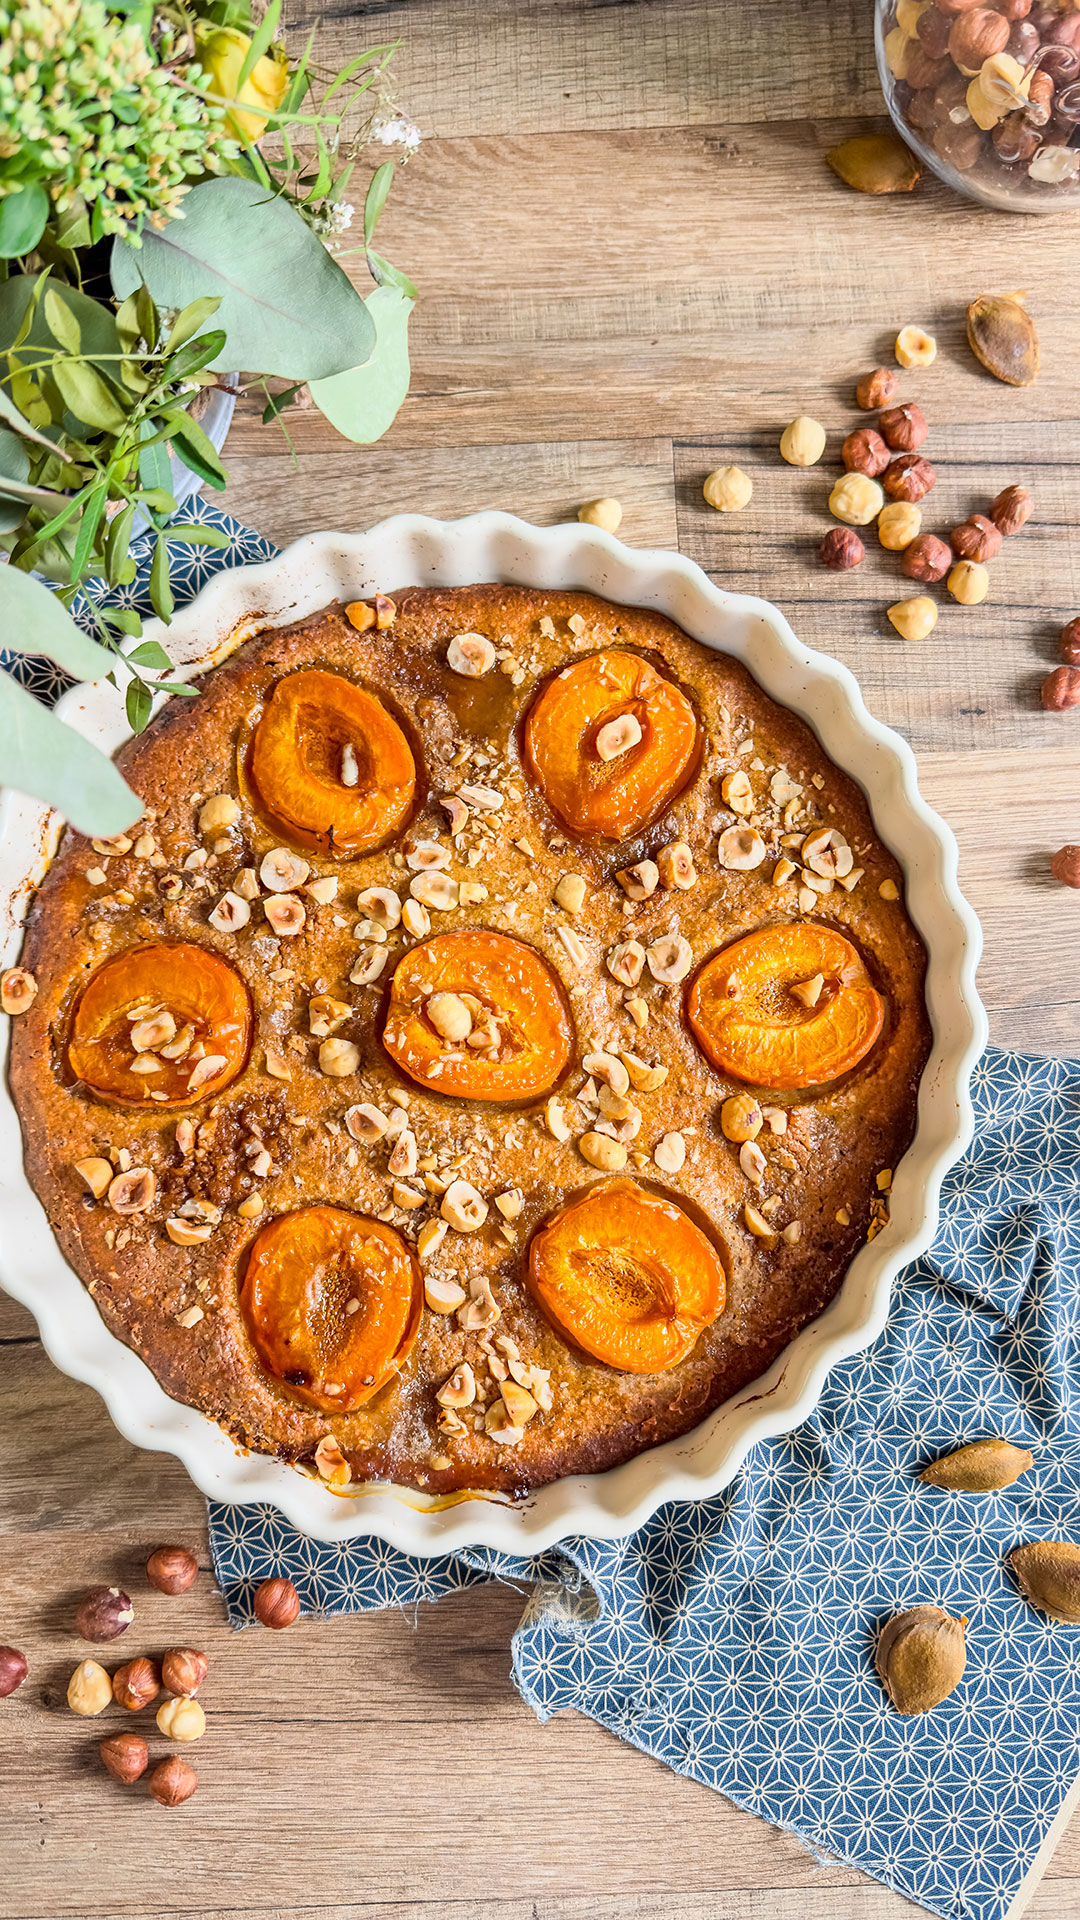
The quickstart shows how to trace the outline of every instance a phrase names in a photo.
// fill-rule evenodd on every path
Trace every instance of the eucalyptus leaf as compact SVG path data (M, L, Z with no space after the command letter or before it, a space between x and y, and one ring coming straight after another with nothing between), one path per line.
M45 188L37 181L26 183L0 200L0 257L10 259L29 253L42 237L49 216L50 202Z
M226 334L226 346L213 364L220 369L231 366L299 380L324 378L362 363L374 346L374 328L363 301L343 271L286 199L270 197L257 182L232 175L217 177L195 187L183 200L184 219L168 222L161 230L145 229L139 250L118 237L111 254L113 292L122 300L143 280L159 305L180 308L211 291L222 298L217 317Z
M374 289L366 303L376 326L376 348L368 363L330 378L309 383L312 400L339 433L355 443L370 444L388 430L407 393L410 376L407 329L413 302L396 288L385 286Z
M0 782L54 806L84 835L109 838L135 823L142 815L143 803L128 786L110 760L88 741L54 716L7 673L0 671ZM38 587L44 598L52 599L46 588ZM4 567L0 574L15 571Z
M0 625L6 649L29 654L44 654L74 678L91 682L113 671L114 655L84 635L55 594L16 566L0 565ZM0 672L0 682L9 677Z
M28 503L4 492L4 478L26 483L30 463L18 437L7 429L0 429L0 534L10 533L21 525L28 511Z

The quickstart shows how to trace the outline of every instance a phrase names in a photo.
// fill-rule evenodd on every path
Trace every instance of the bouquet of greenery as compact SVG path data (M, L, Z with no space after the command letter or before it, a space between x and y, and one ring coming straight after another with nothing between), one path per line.
M218 490L227 476L198 416L208 388L242 391L236 369L265 397L264 421L276 418L301 388L348 439L370 443L388 428L408 388L407 326L416 288L371 246L395 166L387 160L369 178L358 242L375 285L363 298L335 256L354 211L346 196L361 149L374 135L400 139L407 159L416 131L393 114L385 79L393 46L366 48L335 75L316 71L309 45L295 62L276 38L283 0L273 0L259 21L249 0L0 0L0 547L0 647L48 655L73 677L124 683L128 722L141 731L159 693L194 691L176 681L164 648L142 640L138 613L105 604L102 590L134 579L133 538L152 541L151 604L167 624L173 609L167 540L225 544L214 528L176 523L176 462ZM7 673L0 672L0 780L58 806L86 832L113 835L137 817L138 803L109 762L77 738ZM90 640L66 611L79 593L97 631Z

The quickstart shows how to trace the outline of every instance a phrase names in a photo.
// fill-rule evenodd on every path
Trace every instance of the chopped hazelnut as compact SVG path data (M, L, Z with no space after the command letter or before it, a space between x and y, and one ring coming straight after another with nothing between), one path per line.
M618 716L605 723L599 728L595 737L595 749L600 759L609 762L619 757L640 743L643 736L640 723L633 714L627 713Z
M937 353L936 339L918 326L908 325L901 329L896 338L894 350L898 364L905 368L923 367L932 363Z
M263 901L263 910L266 918L275 934L281 937L293 937L301 932L306 922L306 910L298 897L289 893L276 893Z
M260 867L260 877L264 886L274 894L287 895L308 880L310 867L308 862L285 847L275 847L265 855Z
M457 882L444 873L436 871L418 874L410 882L410 897L425 907L438 912L451 912L459 903L459 888Z
M30 972L20 967L12 967L4 972L0 980L0 1005L4 1013L14 1017L27 1011L36 997L38 989L36 980Z
M721 797L724 804L732 811L741 816L749 816L754 810L754 793L752 784L746 772L741 768L726 774L721 781Z
M208 917L210 924L220 931L225 932L235 931L250 923L250 904L234 891L227 891L221 897Z
M565 873L560 876L553 893L554 903L572 915L579 914L584 903L586 892L586 884L584 879L579 873Z
M653 979L662 984L674 984L685 978L693 963L693 951L689 941L680 935L668 935L654 942L646 949L646 962Z
M322 1041L318 1056L320 1070L328 1077L348 1077L357 1071L360 1060L359 1048L353 1042L336 1037Z
M660 1170L673 1175L681 1171L686 1159L686 1145L683 1133L676 1131L671 1131L664 1134L654 1149L653 1156L655 1163Z
M402 905L399 895L389 888L374 887L361 891L357 896L357 906L368 918L387 930L396 928L402 917Z
M764 841L755 829L733 827L721 834L718 843L718 858L722 866L733 871L750 871L759 866L766 857L766 849Z
M660 849L657 855L657 863L661 884L668 889L689 890L695 886L698 878L689 846L685 842L677 841L668 844Z
M113 1179L114 1170L110 1161L99 1157L91 1157L73 1163L74 1171L78 1173L96 1199L100 1199L104 1197Z
M454 636L450 641L447 653L447 663L451 671L462 677L477 678L486 675L495 664L495 648L490 640L478 633L466 632Z
M626 1146L604 1134L594 1131L587 1131L578 1139L577 1146L583 1158L591 1165L599 1170L611 1172L621 1171L625 1167L628 1155Z
M636 986L640 980L645 961L645 948L637 941L632 939L618 944L610 949L606 957L606 966L612 977L624 986Z
M208 797L203 803L199 813L198 822L200 834L205 836L232 827L240 819L240 808L236 800L230 795L222 793Z
M650 859L645 859L634 866L617 872L616 879L629 899L636 902L648 898L655 892L659 882L659 867Z
M452 1182L442 1197L440 1213L450 1227L461 1233L474 1233L484 1226L488 1214L487 1203L475 1187L466 1181L459 1179Z

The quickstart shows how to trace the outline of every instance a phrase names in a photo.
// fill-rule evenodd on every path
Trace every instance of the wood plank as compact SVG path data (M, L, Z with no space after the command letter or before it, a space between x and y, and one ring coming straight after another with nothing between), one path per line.
M281 545L315 529L359 531L392 514L414 510L450 519L496 505L541 526L575 520L580 504L601 494L615 494L625 508L621 536L636 544L671 548L678 544L671 442L661 438L420 448L405 456L382 445L363 449L344 448L339 440L334 451L300 454L293 462L287 454L270 450L231 457L227 507Z
M880 100L868 11L859 0L837 0L819 13L809 34L800 0L745 0L737 7L711 4L711 0L635 0L583 5L574 0L410 0L403 6L372 0L334 0L324 9L307 0L289 0L284 16L294 45L318 21L320 63L336 69L366 45L401 38L392 73L396 96L422 127L442 135L470 133L527 135L586 128L674 127L716 119L759 121L778 115L872 111Z

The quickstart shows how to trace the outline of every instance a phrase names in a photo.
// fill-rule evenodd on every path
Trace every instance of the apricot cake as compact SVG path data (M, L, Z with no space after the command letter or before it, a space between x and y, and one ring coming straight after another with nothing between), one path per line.
M476 1487L518 1496L561 1475L606 1469L687 1429L761 1373L836 1293L854 1253L884 1222L892 1169L909 1142L931 1034L923 997L924 949L904 909L900 867L874 832L863 796L802 722L767 698L740 664L693 641L664 617L580 594L488 586L379 595L249 639L207 677L197 700L174 698L117 759L146 809L132 833L92 844L69 830L30 910L22 964L6 981L15 1020L10 1069L30 1174L64 1251L114 1333L142 1356L170 1395L203 1410L246 1447L275 1455L341 1489L376 1479L443 1494Z

